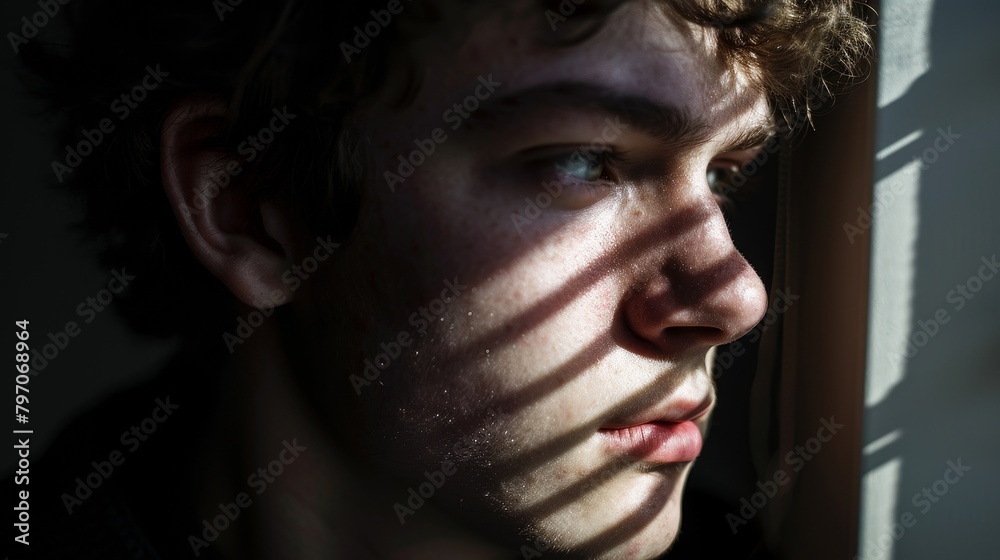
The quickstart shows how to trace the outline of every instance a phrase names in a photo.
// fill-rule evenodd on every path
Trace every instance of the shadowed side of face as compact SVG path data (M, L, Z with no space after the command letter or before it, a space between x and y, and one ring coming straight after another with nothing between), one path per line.
M325 372L356 397L366 450L382 469L413 482L451 460L457 468L435 496L453 511L513 538L526 534L583 558L651 558L666 550L677 534L683 483L700 446L714 394L706 363L710 348L734 340L754 326L765 311L766 293L757 275L735 248L716 196L705 177L710 170L747 162L766 138L772 120L764 95L750 88L744 72L722 66L715 55L711 32L679 22L654 3L635 1L614 11L597 33L581 42L556 48L537 39L551 27L542 12L514 18L491 15L460 36L430 35L413 42L410 63L420 78L416 97L403 107L376 102L359 118L374 159L364 211L352 241L343 247L341 266L356 282L350 297L330 285L297 299L295 305L332 305L361 328L360 340L324 339ZM378 369L364 377L365 358Z

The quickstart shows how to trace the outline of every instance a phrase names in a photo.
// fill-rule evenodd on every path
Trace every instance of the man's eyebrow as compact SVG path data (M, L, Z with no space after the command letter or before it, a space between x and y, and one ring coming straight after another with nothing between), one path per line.
M725 147L721 152L734 152L748 150L764 146L777 136L777 128L772 119L756 121L727 142Z
M603 86L576 82L557 82L533 87L485 101L470 119L506 123L522 115L526 109L569 109L601 113L619 119L628 126L639 130L664 143L678 147L696 146L705 142L710 138L712 131L710 124L702 117L693 115L684 108L658 102L645 97L621 93ZM764 144L773 136L775 131L772 120L754 123L746 130L727 142L724 152L748 149Z
M669 143L697 144L707 139L709 130L707 123L681 108L656 102L645 97L623 94L603 86L574 82L559 82L538 86L508 94L502 97L486 100L472 116L476 120L480 119L504 123L514 117L522 115L526 109L569 109L601 113L618 119L629 127L638 129L659 140Z

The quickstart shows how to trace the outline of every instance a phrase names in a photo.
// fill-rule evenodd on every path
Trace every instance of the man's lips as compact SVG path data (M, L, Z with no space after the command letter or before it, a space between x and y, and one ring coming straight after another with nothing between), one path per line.
M713 397L709 396L698 403L671 403L662 412L652 411L634 419L613 423L601 428L598 432L609 450L615 453L622 453L641 460L659 463L691 462L700 454L702 446L702 434L695 421L709 411L713 403Z
M626 428L612 429L603 429L599 431L609 449L615 453L622 453L641 460L658 463L692 462L700 454L702 446L702 438L700 430L692 420L682 422L651 422Z

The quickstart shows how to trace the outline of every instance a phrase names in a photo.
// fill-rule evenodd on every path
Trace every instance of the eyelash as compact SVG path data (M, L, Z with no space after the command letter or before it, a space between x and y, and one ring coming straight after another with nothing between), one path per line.
M597 180L591 180L576 178L570 180L578 183L596 185L610 185L619 181L613 172L623 164L623 157L611 150L592 150L588 148L578 148L572 152L551 158L549 162L556 174L565 177L565 170L558 170L560 164L580 163L600 166L601 172Z
M586 187L611 186L620 182L615 174L625 162L624 155L609 149L601 150L592 150L580 147L572 152L550 158L548 162L555 174L560 175L560 181L565 183L571 181ZM753 186L756 178L743 176L738 164L734 162L724 162L711 164L706 171L706 183L714 195L719 206L725 210L731 210L748 190L747 185ZM563 173L555 170L562 164L566 164L581 159L593 165L601 165L601 174L595 181L577 178L567 179ZM738 176L743 178L740 187L731 185Z
M727 165L717 165L706 170L706 181L720 207L726 210L732 210L737 201L736 195L743 192L740 187L736 187L732 185L733 179L738 176L742 176L738 166L734 164ZM718 174L728 174L724 180L720 179L713 179L713 175Z

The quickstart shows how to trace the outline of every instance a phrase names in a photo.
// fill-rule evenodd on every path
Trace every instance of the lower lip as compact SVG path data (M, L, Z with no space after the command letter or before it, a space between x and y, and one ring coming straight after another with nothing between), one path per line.
M603 435L612 451L625 454L638 459L659 463L669 463L690 462L697 458L702 449L702 435L695 423L689 420L682 422L655 422L617 429L603 429L598 432Z

